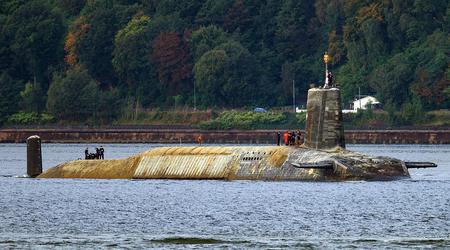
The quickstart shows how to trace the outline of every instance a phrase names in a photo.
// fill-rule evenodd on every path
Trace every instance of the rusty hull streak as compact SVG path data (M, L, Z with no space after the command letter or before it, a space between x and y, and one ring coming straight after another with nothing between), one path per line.
M137 155L129 158L112 160L80 160L72 161L60 164L55 167L49 169L37 177L40 178L78 178L101 179L130 179L137 166L139 158Z

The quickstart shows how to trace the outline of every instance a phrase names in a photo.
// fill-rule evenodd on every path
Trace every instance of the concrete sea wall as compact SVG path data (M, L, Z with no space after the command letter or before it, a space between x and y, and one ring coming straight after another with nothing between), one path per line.
M86 142L109 143L195 143L197 138L201 135L206 143L224 143L247 144L251 143L262 144L275 144L276 136L277 132L282 130L261 130L245 131L239 130L213 131L181 129L0 129L0 143L20 143L25 142L28 137L32 135L39 135L43 142L68 143ZM346 130L345 135L346 143L353 144L450 144L450 130Z

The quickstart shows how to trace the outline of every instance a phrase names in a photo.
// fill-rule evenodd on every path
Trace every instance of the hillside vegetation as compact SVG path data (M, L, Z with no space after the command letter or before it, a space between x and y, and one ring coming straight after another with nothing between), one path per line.
M382 102L387 113L399 112L412 115L403 119L412 125L424 119L424 112L450 108L450 5L448 0L206 0L2 0L0 4L0 123L62 123L110 124L114 122L139 120L139 110L188 107L202 109L218 108L222 109L281 106L292 105L292 80L296 83L295 93L299 104L306 103L306 92L310 84L320 84L324 76L323 54L327 50L331 57L330 68L342 90L344 104L349 101L359 92L376 96ZM249 119L241 122L241 127L252 127L253 122L276 123L285 118L277 114L260 116L253 114L236 114L230 111L209 122L202 123L206 128L225 127L235 119ZM287 125L298 118L286 119Z

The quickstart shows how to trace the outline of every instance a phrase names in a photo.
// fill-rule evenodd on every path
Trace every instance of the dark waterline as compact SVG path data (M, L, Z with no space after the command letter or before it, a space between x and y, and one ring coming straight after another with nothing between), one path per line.
M42 248L127 247L196 248L226 247L235 248L385 248L450 248L450 145L350 145L348 149L378 155L384 155L412 161L434 161L440 165L437 169L411 170L412 179L390 182L349 182L327 183L242 181L179 181L157 180L138 181L128 180L80 180L66 179L46 180L0 177L0 248ZM22 176L25 172L25 144L0 144L0 176ZM44 169L65 161L79 158L83 153L86 144L44 144L43 149ZM126 157L159 145L143 144L104 144L107 158Z

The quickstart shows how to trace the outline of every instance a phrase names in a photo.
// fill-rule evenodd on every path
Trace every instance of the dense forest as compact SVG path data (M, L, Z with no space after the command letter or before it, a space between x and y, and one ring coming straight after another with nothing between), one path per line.
M120 116L131 116L137 108L166 108L180 107L215 108L270 107L292 105L292 81L295 80L298 105L306 103L306 92L310 84L319 84L323 81L324 69L322 58L326 50L331 56L330 68L342 90L344 103L349 101L359 92L377 96L387 110L414 109L434 110L450 107L450 3L445 0L192 0L1 0L0 5L0 124L14 118L32 116L40 120L79 121L93 120L106 123Z

